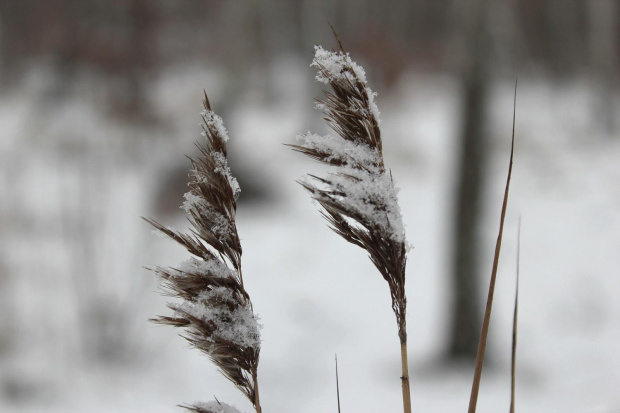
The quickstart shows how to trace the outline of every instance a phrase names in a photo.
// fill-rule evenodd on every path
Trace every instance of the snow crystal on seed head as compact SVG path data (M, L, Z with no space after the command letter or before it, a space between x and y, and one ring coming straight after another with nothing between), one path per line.
M215 173L219 173L223 175L225 175L230 172L229 168L227 164L227 160L226 157L220 152L214 151L210 153L215 163L215 167L214 171Z
M202 115L207 126L214 127L222 140L225 142L229 139L227 130L224 125L222 118L214 112L210 110L203 110L199 113Z
M351 59L348 53L327 51L320 46L315 46L315 56L311 65L320 68L316 76L316 80L327 85L332 81L336 81L346 79L355 83L355 76L362 84L366 85L366 77L365 70L359 65ZM378 94L372 91L369 87L365 87L365 91L367 95L370 114L376 119L377 123L381 123L380 113L374 99ZM316 103L316 109L325 110L326 106L321 103ZM360 109L353 107L354 111Z
M206 403L200 402L194 402L194 406L198 407L199 409L215 413L241 413L237 408L222 402L216 401L211 401Z
M406 243L404 227L402 216L397 197L398 189L394 185L390 175L385 173L376 174L354 168L344 166L338 168L338 173L330 174L329 181L325 189L333 196L340 199L345 198L342 202L348 208L363 217L366 222L381 229L384 234L396 242ZM319 200L324 197L319 193L314 196ZM345 195L336 195L341 193Z
M210 214L210 219L212 220L213 224L210 229L212 234L216 236L218 240L222 241L229 237L232 232L234 232L234 228L226 216L218 212L212 207L210 206L208 211L206 212Z
M205 275L223 278L232 277L232 272L228 266L218 259L203 260L192 257L192 258L182 262L178 268L179 272Z
M382 162L376 149L372 148L367 145L349 141L339 136L324 135L323 136L309 132L305 134L297 135L297 140L301 141L304 148L312 149L324 153L331 154L326 160L339 160L349 165L361 167L367 170L378 172L378 166Z
M216 287L211 290L201 292L195 302L184 301L181 305L171 304L172 308L182 313L186 313L203 321L213 323L216 328L212 336L233 343L238 346L246 348L258 348L261 342L260 333L262 325L258 323L259 317L254 315L249 302L240 303L233 295L232 290L224 287ZM234 303L232 311L226 303Z
M227 162L227 158L221 153L214 150L211 154L216 166L214 170L215 173L219 173L226 177L232 189L234 198L236 199L240 193L241 190L237 180L235 177L233 177Z
M199 209L203 207L204 203L204 199L190 191L184 194L185 200L181 206L182 209L188 212L193 208L197 208Z
M356 76L362 84L366 84L366 78L364 69L351 59L348 53L338 52L331 52L324 49L320 46L315 46L315 55L311 66L315 66L320 69L316 76L317 81L327 84L331 81L346 79L353 82Z
M366 87L366 91L368 98L368 103L370 111L372 115L376 120L379 125L381 122L380 116L380 112L378 108L374 99L377 95L377 93L372 91L369 87Z
M210 204L201 197L191 191L184 194L185 200L181 206L188 214L191 210L195 210L212 221L213 224L210 229L211 233L220 240L224 240L230 233L234 231L228 217L224 215L217 210ZM231 186L233 189L233 194L236 198L240 190L235 178L230 177L232 180Z

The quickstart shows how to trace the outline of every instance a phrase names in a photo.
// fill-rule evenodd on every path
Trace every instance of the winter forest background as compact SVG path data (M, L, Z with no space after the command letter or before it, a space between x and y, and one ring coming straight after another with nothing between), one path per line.
M334 354L338 352L342 411L400 412L399 354L387 287L362 252L332 235L295 179L322 168L282 146L308 130L327 131L312 101L322 93L311 64L313 44L336 47L329 24L334 26L352 57L365 68L383 118L384 154L396 181L409 242L415 247L408 259L409 347L413 410L420 412L465 411L473 372L472 342L477 342L508 159L514 80L518 78L516 159L491 329L489 361L482 380L479 412L495 412L508 407L511 322L515 280L517 220L522 215L520 322L517 373L517 410L524 412L620 413L620 134L618 83L620 44L620 3L613 0L305 0L171 1L157 0L0 0L0 410L4 412L177 412L176 404L217 398L248 412L252 408L209 362L170 330L148 323L146 319L165 313L166 298L157 294L157 279L142 266L175 265L188 257L181 248L153 235L141 215L181 229L186 225L181 206L194 141L200 138L199 114L203 88L230 132L229 162L242 187L237 222L243 245L246 284L264 327L260 370L262 403L265 412L336 412Z

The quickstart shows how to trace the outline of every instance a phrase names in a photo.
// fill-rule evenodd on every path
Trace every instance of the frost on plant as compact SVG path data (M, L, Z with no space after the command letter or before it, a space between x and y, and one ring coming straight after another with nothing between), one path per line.
M316 76L316 80L327 85L337 83L349 83L353 84L358 83L362 86L367 98L367 102L352 101L350 108L353 112L357 111L371 115L380 123L380 113L374 100L376 93L366 86L366 77L364 69L351 59L348 53L343 51L339 52L333 52L327 51L320 46L315 46L315 56L311 65L320 68Z
M323 213L333 230L346 240L366 250L375 265L389 285L392 298L392 306L396 315L401 341L406 340L405 323L406 301L404 288L407 245L397 193L391 174L386 168L383 159L379 112L374 100L376 95L367 85L365 70L351 59L341 46L341 51L331 52L317 45L311 66L318 68L316 80L332 87L330 92L325 91L325 99L319 100L316 107L325 114L325 120L336 135L321 136L309 132L298 136L298 145L292 145L293 149L321 162L332 166L332 172L322 177L311 175L299 182L323 208Z
M325 120L337 136L321 136L310 133L298 136L299 145L292 145L293 149L321 162L332 166L332 172L325 177L311 176L299 182L323 209L323 214L334 231L347 241L364 249L377 269L388 284L392 301L392 308L396 317L401 348L403 404L407 413L411 412L407 355L405 276L407 245L396 189L391 174L386 168L383 159L379 112L374 100L376 95L367 85L365 70L350 58L336 35L341 51L330 52L319 46L315 47L315 56L311 65L318 68L317 80L331 87L331 92L325 91L325 100L319 100L317 106L325 115Z
M398 204L397 191L393 183L391 175L384 172L383 161L377 150L362 144L357 144L346 140L340 137L322 136L311 134L297 136L301 145L311 157L336 166L336 172L331 174L326 178L311 177L302 181L305 188L314 188L313 196L318 200L317 196L325 200L339 201L346 209L349 215L356 216L358 223L373 229L398 242L405 242L401 212Z
M260 326L257 321L257 317L253 313L250 303L246 302L241 305L231 289L224 287L214 287L213 289L202 291L194 301L184 301L181 305L173 304L169 305L181 316L196 319L209 326L212 331L207 340L213 343L222 342L228 342L235 346L242 348L258 349L260 345Z
M254 314L250 296L244 288L241 267L242 251L235 221L237 197L240 189L227 164L226 142L228 138L222 119L213 112L205 95L202 126L205 142L196 145L201 152L198 158L190 158L191 166L189 189L182 207L187 214L192 228L190 232L184 233L162 225L152 220L147 220L159 231L185 247L192 257L175 267L157 267L153 270L160 276L162 289L167 295L177 298L181 302L172 302L167 305L173 312L173 316L161 316L153 321L161 324L184 328L183 337L193 346L208 356L226 377L242 391L260 413L257 383L257 370L261 343L259 318ZM211 402L184 407L197 412L220 413L239 412L234 408L222 403Z
M201 402L197 402L190 406L182 406L187 409L196 413L241 413L239 410L232 406L222 402L216 401L213 401L205 403Z

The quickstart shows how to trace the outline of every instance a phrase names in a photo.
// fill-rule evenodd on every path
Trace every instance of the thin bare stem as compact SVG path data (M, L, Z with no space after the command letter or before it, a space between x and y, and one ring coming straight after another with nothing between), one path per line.
M503 233L505 217L507 208L509 191L513 165L515 134L516 102L517 82L515 82L512 134L509 166L501 213L500 223L498 236L496 244L491 277L488 293L486 306L481 334L478 347L475 368L468 413L475 413L477 402L486 347L489 326L496 280Z
M341 413L340 401L339 384L338 370L337 353L335 356L335 361L336 377L336 381L337 399L338 413Z
M521 217L519 217L518 229L517 244L516 276L516 286L514 307L513 316L512 342L511 357L511 392L510 413L515 413L515 407L516 367L516 360L517 338L518 312L519 289L520 267L520 255L521 233Z
M411 407L410 384L408 368L408 363L407 340L401 342L401 359L402 375L401 377L402 385L403 405L405 413L411 413Z
M256 412L257 413L262 413L262 409L260 404L259 389L258 385L257 372L256 367L252 372L253 381L254 385L254 405Z

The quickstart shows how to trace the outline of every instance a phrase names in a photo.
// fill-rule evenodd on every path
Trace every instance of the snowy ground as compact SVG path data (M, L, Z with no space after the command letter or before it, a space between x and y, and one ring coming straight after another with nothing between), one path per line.
M143 215L183 228L183 216L158 215L151 203L165 172L193 150L192 142L199 137L200 89L210 91L215 111L227 93L222 73L204 73L200 67L168 70L153 88L153 106L164 125L138 127L110 121L83 89L54 106L44 103L44 75L33 73L22 90L1 96L0 187L2 329L12 333L0 353L0 410L10 412L176 412L175 404L217 398L250 413L252 407L209 363L168 328L151 325L145 319L164 312L165 298L157 296L155 279L140 266L173 265L187 258L181 248L153 235L139 217ZM504 244L491 329L490 365L483 378L478 412L496 412L509 407L510 324L514 290L517 220L522 215L521 296L517 374L517 407L520 412L620 413L620 273L620 139L598 133L590 112L590 94L586 83L555 85L532 79L520 79L517 113L517 149ZM342 411L369 412L399 412L401 407L398 340L387 287L362 252L330 233L310 199L294 181L308 172L323 169L281 145L308 129L322 133L318 112L307 111L318 91L306 81L314 74L304 63L285 62L278 65L279 80L288 86L275 90L271 102L252 90L229 103L223 116L231 136L231 159L257 176L272 196L260 203L239 205L238 226L243 243L245 283L264 325L259 381L264 412L336 412L334 353L338 353ZM454 167L458 85L450 78L410 76L389 96L379 95L386 160L397 182L409 241L414 247L408 262L408 319L414 412L461 412L467 409L473 366L444 366L438 361L446 345L450 214ZM492 96L489 186L483 242L486 250L484 276L489 276L506 171L512 114L512 84L498 83Z

